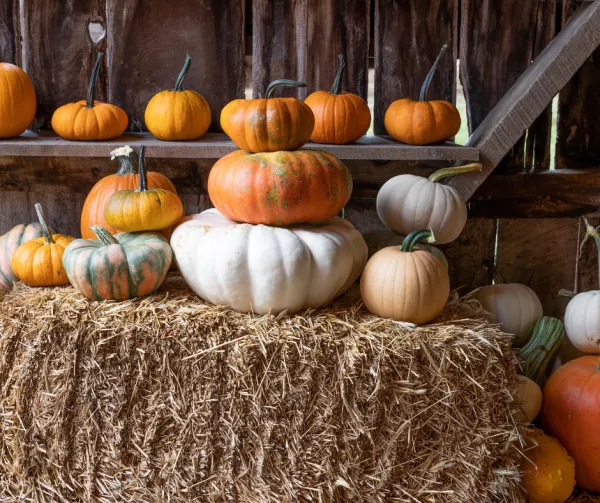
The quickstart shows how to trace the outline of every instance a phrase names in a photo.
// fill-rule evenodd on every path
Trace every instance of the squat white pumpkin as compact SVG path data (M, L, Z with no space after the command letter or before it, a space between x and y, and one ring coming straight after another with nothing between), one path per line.
M233 222L213 208L199 214L177 227L172 236L171 243L178 265L185 281L198 296L215 305L226 305L239 312L276 313L286 310L290 314L306 308L320 308L348 289L360 274L367 260L367 246L361 234L346 220L336 217L320 225L302 224L286 228Z

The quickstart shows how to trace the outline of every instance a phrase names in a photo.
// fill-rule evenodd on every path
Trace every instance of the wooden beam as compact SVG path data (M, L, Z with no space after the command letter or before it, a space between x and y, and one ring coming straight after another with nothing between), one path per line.
M452 178L448 183L459 191L465 200L470 199L476 191L528 128L551 102L553 98L567 83L600 44L600 0L595 0L593 3L577 12L558 35L528 68L473 133L467 142L467 146L478 148L485 168L480 172Z

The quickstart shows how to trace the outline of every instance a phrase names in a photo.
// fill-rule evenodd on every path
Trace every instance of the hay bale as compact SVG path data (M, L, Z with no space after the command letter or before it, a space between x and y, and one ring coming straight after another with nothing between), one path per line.
M0 302L0 500L115 502L233 502L256 503L329 502L333 493L345 501L392 502L465 502L518 501L519 412L515 403L516 369L509 338L482 319L477 303L453 299L436 324L417 328L373 317L363 309L356 288L325 310L288 316L253 317L203 303L174 275L151 297L120 303L93 303L70 288L32 289L20 285Z

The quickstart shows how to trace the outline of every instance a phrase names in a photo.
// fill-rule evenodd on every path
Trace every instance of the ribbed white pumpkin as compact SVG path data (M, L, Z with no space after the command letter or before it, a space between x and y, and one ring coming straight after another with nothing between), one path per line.
M186 282L197 295L214 305L226 305L240 312L277 313L286 310L291 314L306 308L320 308L348 289L360 274L367 260L367 246L362 236L350 222L337 217L319 225L302 224L287 228L239 223L230 220L213 208L203 212L177 227L172 236L171 243L179 268Z

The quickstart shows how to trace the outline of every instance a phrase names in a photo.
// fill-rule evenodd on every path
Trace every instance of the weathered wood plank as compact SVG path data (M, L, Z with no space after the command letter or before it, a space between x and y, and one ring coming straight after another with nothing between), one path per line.
M443 99L454 102L456 94L456 70L458 27L458 0L431 0L426 2L421 0L375 0L375 30L374 34L375 56L375 87L374 130L375 134L386 134L383 120L386 110L393 101L403 98L418 99L419 91L423 81L444 43L448 44L447 55L441 63L429 91L429 99Z
M595 243L592 238L588 240L580 251L579 260L577 261L576 282L575 288L572 289L578 293L600 289L598 273L598 251ZM583 219L578 219L578 240L577 244L579 250L585 237L586 231ZM597 227L600 223L600 216L597 214L585 215L590 225Z
M311 92L322 89L327 90L331 88L338 65L337 55L341 53L345 55L347 63L342 89L367 98L367 61L369 48L370 0L254 0L253 5L253 96L263 98L268 82L286 77L301 80L307 84L307 88L283 90L282 95L295 96L302 100Z
M466 144L479 148L484 167L482 171L475 174L471 173L451 179L448 184L457 188L466 201L470 198L532 123L551 102L554 97L600 44L600 0L596 0L587 7L576 13L568 24L525 71L519 79L473 133Z
M19 42L18 4L15 2L18 0L0 0L0 62L11 63L20 65L20 56L18 48Z
M130 120L128 131L144 131L144 113L147 102L156 93L165 89L171 89L188 53L192 58L192 64L183 86L198 92L206 98L211 107L212 119L210 131L219 131L220 111L228 101L244 96L244 39L243 34L244 0L181 0L169 3L168 8L163 0L107 0L109 82L109 100L127 110Z

